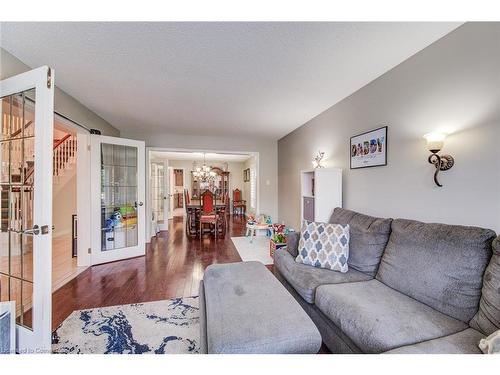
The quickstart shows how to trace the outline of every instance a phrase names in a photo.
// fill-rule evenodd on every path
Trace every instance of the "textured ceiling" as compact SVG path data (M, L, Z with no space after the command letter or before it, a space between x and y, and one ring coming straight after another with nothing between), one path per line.
M166 23L0 23L0 45L30 66L50 65L55 68L57 85L121 131L142 129L147 133L163 132L194 135L217 135L280 138L459 26L454 23Z

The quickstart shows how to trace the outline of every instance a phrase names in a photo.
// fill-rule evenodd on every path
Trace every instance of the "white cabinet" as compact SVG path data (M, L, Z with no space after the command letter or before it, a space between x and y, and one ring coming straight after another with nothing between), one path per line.
M342 170L338 168L319 168L314 170L306 171L301 171L301 219L319 222L328 222L335 207L342 207Z

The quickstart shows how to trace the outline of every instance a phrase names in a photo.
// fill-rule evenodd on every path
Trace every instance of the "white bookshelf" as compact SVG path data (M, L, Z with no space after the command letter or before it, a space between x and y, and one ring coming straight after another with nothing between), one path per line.
M335 207L342 207L342 169L336 168L317 168L319 169L301 171L300 177L301 179L301 195L300 199L301 215L301 220L304 219L319 222L328 222Z

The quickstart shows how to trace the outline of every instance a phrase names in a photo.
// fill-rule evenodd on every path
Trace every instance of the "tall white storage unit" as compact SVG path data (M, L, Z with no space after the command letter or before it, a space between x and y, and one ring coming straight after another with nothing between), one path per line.
M342 169L336 168L319 168L312 170L301 172L301 219L318 222L328 222L335 207L342 207Z

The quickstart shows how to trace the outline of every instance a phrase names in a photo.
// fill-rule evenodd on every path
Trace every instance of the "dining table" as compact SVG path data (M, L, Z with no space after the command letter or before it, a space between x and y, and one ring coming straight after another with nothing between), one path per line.
M201 208L201 204L200 199L191 199L189 203L186 204L186 208L189 209L199 209ZM226 207L226 203L221 200L222 199L217 199L215 203L216 210L217 209L218 209Z

